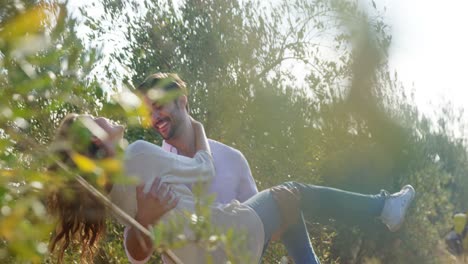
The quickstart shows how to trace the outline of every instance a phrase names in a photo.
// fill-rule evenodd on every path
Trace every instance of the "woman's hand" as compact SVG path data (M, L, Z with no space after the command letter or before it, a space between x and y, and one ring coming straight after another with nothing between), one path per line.
M176 196L171 187L166 183L161 183L161 177L156 177L153 182L150 189L147 193L144 193L144 183L136 187L137 209L137 213L135 219L141 224L146 227L153 225L166 213L176 207L181 197L176 197Z
M190 119L192 126L195 128L193 129L203 128L203 127L202 123L196 120L191 116L190 115Z

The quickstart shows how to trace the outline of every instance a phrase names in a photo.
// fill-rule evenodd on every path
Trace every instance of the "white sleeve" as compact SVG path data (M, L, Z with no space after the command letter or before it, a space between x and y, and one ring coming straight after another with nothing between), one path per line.
M201 181L206 181L211 180L214 176L214 167L211 155L206 151L198 151L195 156L191 158L164 151L160 147L145 141L137 141L131 145L126 153L125 166L127 174L132 176L136 176L145 182L155 177L164 177L165 182L186 184Z
M162 150L159 146L143 141L137 141L128 147L125 154L125 173L129 176L136 176L140 182L150 182L155 177L164 177L164 182L181 183L193 183L197 181L206 181L214 178L214 167L211 155L205 151L198 151L193 158L178 155ZM123 210L133 216L136 214L136 197L135 186L123 185L125 186L115 186L110 194L116 196L113 198ZM140 261L136 260L129 254L126 243L129 227L126 227L124 233L124 247L127 257L132 264L141 264L145 263L150 259L151 255ZM149 189L152 184L146 184L145 189Z
M213 161L211 155L206 151L198 151L193 158L189 158L184 156L178 155L172 155L174 159L174 164L166 176L170 178L169 182L176 183L189 184L201 181L209 181L213 179L215 175L215 171Z

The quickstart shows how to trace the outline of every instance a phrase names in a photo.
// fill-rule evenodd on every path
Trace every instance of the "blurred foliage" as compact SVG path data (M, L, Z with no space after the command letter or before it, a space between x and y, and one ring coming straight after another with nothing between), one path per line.
M24 1L2 1L0 3L2 7L0 14L0 187L0 205L2 217L0 219L0 237L2 241L0 248L0 262L5 263L15 263L25 260L39 264L47 254L48 248L47 242L52 228L52 219L46 214L45 195L51 188L58 188L57 179L45 171L48 164L47 145L53 136L55 129L62 117L70 112L96 113L103 99L103 93L99 86L88 77L98 56L95 50L85 49L75 34L75 22L69 19L66 7L62 4L50 2Z
M0 0L0 184L0 261L4 263L31 262L38 263L47 260L47 244L53 221L45 211L45 195L49 189L60 188L60 179L44 171L50 161L46 150L60 119L69 112L100 114L128 124L127 141L143 139L160 143L160 138L145 126L133 126L146 111L129 91L149 74L159 71L178 73L189 85L191 111L195 118L203 122L210 137L239 149L248 159L259 190L290 180L327 185L353 191L376 193L381 187L393 192L409 182L416 188L418 195L402 230L396 233L389 233L377 221L364 227L345 226L336 221L323 224L309 223L309 229L316 251L324 263L445 263L450 259L440 245L440 240L451 226L450 217L454 211L466 211L468 206L468 166L465 139L454 138L451 130L460 120L448 105L437 123L432 123L418 111L410 95L387 65L387 51L391 37L378 9L374 6L366 13L361 11L355 1L283 0L270 4L260 1L189 0L183 1L148 0L138 1L104 0L100 3L94 2L80 9L86 28L86 46L77 35L77 21L68 14L66 6L52 1ZM106 238L102 243L95 263L123 263L126 258L122 248L122 226L109 222ZM277 263L286 253L281 244L273 243L264 258L265 263ZM117 47L107 56L102 56L102 43ZM103 9L102 15L87 14L92 9ZM78 259L77 253L69 252L69 261ZM152 262L160 262L155 253ZM110 87L104 93L102 85Z

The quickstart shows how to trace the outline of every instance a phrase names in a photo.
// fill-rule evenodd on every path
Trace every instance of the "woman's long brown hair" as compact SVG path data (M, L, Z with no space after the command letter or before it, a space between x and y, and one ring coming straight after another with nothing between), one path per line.
M81 262L92 262L96 249L97 243L105 231L105 206L94 197L87 192L75 179L68 179L65 183L65 187L57 190L51 193L48 198L48 207L50 212L57 217L58 222L57 227L51 238L50 245L50 251L56 254L57 262L62 263L66 250L70 247L81 247ZM58 147L55 152L61 162L70 166L75 166L70 156L70 149L90 158L96 158L98 153L103 153L97 145L92 142L90 137L85 141L81 138L79 143L75 141L77 137L82 135L74 135L73 127L79 120L80 116L76 114L68 114L62 121L58 128L55 140L55 144L64 146L66 147ZM50 166L50 170L58 171L58 166ZM78 150L73 148L77 143L81 146Z

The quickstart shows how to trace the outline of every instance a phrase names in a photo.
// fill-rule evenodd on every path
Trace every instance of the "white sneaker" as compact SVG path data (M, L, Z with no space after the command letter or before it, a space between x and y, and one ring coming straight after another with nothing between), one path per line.
M415 192L414 188L410 185L406 185L398 192L390 195L386 197L385 203L380 218L382 221L388 228L391 232L395 232L400 228L403 223L405 216L406 212L408 208L415 196Z

